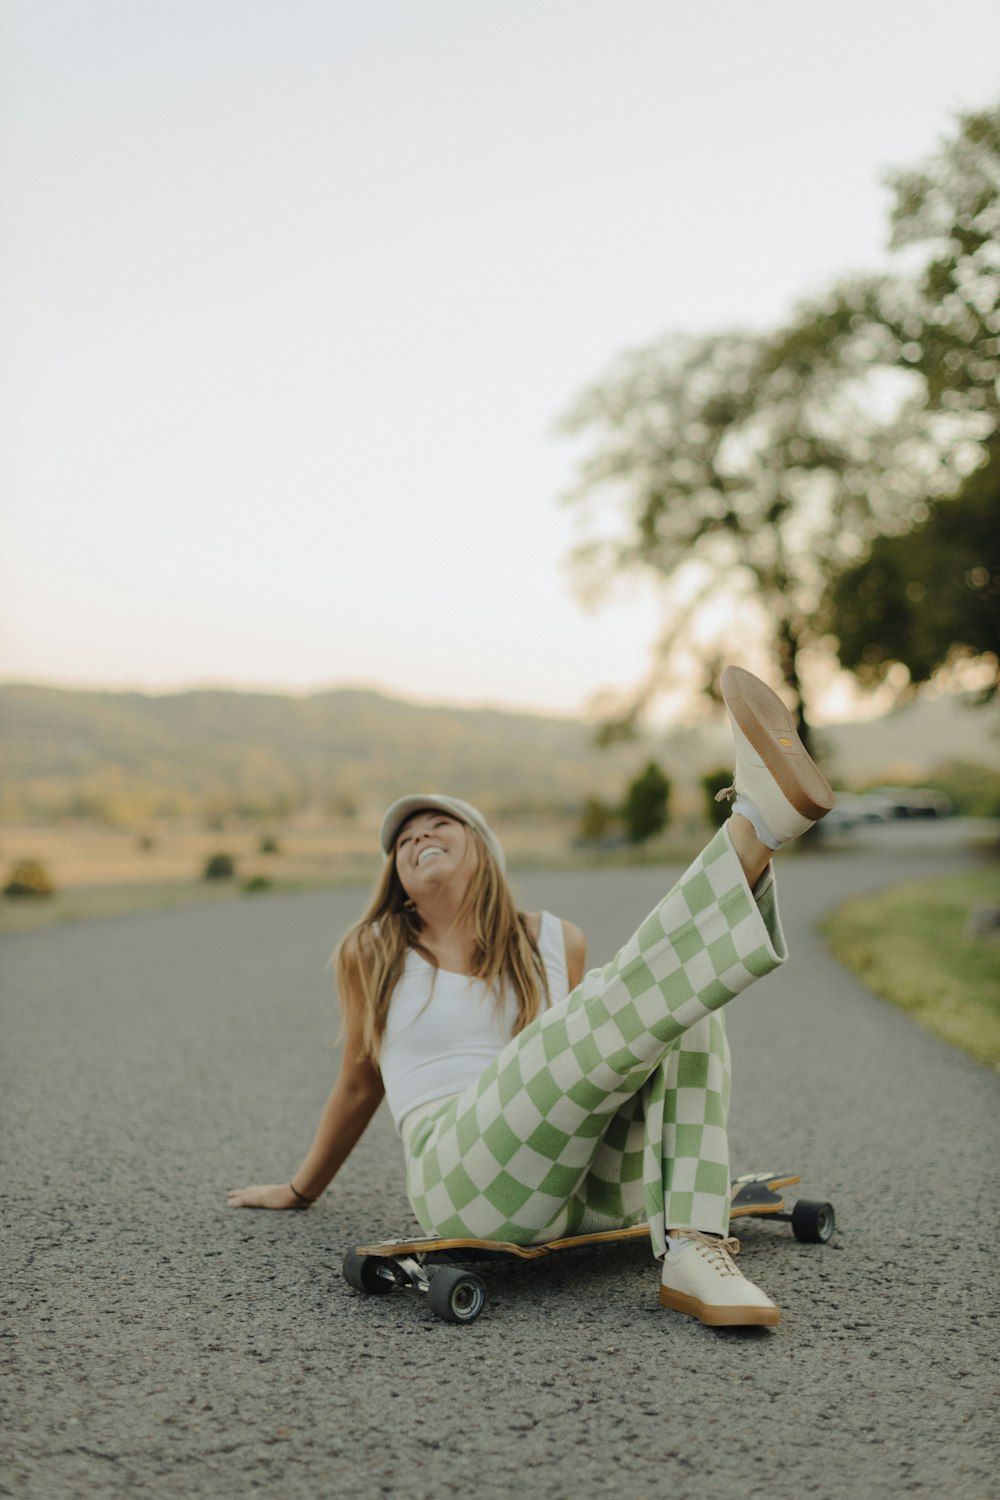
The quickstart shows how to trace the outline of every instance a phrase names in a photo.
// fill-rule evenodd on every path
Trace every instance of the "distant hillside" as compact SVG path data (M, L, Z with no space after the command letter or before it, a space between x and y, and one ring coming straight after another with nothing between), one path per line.
M1000 701L982 705L971 695L957 695L928 699L917 699L878 719L825 726L814 731L817 750L833 783L846 787L879 781L913 783L926 778L934 769L948 763L963 762L1000 770ZM728 729L720 722L699 736L698 746L690 745L692 757L705 756L715 765L725 764L729 751ZM662 757L667 764L681 738L670 736Z
M229 691L195 691L165 695L78 691L23 684L0 686L3 768L0 817L96 816L126 823L157 816L225 817L234 814L273 816L313 809L334 814L380 806L406 788L449 788L495 812L576 809L588 795L615 802L640 764L653 756L691 800L698 775L728 763L732 743L721 719L709 729L687 729L606 751L594 748L591 728L571 719L489 710L446 708L401 702L371 691L339 690L302 697ZM874 780L920 780L944 761L966 761L1000 769L1000 705L973 709L961 698L943 698L914 704L879 721L829 727L818 736L833 778L844 786Z
M125 819L154 816L292 813L309 806L333 813L383 803L404 789L449 787L493 810L576 807L589 794L615 799L650 747L639 744L608 751L595 749L589 727L568 719L484 710L432 707L396 701L371 691L338 690L305 697L225 691L194 691L167 695L77 691L30 685L0 686L4 776L0 812L6 817L78 814Z
M1000 770L1000 703L978 705L968 696L953 696L927 700L918 699L884 718L866 722L835 725L821 731L821 740L828 750L831 767L841 781L915 781L927 776L934 768L948 762L968 762Z

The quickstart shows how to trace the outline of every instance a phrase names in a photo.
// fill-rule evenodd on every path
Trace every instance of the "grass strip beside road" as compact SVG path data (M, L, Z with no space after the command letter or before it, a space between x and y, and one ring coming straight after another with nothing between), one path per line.
M1000 866L994 864L968 874L938 877L897 886L879 894L846 903L825 920L822 927L833 955L878 995L912 1014L922 1027L1000 1073L1000 935L973 937L969 931L970 912L979 907L1000 907Z

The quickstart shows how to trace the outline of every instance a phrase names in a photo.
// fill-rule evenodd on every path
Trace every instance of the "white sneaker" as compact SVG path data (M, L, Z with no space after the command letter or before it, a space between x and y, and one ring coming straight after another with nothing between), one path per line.
M718 794L717 801L736 795L737 803L743 798L760 817L755 818L747 811L760 839L773 849L798 837L833 809L835 799L830 785L808 753L796 731L792 716L779 697L758 678L742 668L726 667L721 676L721 692L731 717L735 743L735 785ZM734 811L746 810L736 805Z
M743 1275L731 1258L739 1252L739 1242L736 1238L716 1239L693 1230L683 1230L667 1242L670 1248L662 1262L660 1300L662 1305L691 1316L710 1326L779 1325L781 1311L766 1295Z

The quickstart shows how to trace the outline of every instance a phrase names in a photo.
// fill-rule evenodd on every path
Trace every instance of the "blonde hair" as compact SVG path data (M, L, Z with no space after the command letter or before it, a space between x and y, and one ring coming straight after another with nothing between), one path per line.
M515 1035L525 1028L549 1002L548 982L540 952L523 913L519 912L503 872L477 829L463 824L477 861L459 916L471 919L473 939L470 975L494 990L498 1001L508 992L516 1001ZM362 999L362 1055L377 1063L393 992L400 978L408 950L412 948L437 969L435 957L421 942L422 921L400 882L394 856L390 855L364 915L347 932L333 954L341 1001L349 991Z

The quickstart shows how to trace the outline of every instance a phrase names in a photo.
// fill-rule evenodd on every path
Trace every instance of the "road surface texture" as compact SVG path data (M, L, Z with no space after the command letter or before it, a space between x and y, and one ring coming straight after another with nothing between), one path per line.
M995 1405L1000 1197L997 1162L1000 1080L875 999L827 956L813 922L844 897L972 863L949 825L905 825L870 834L855 852L785 856L778 875L792 961L729 1007L735 1066L733 1168L800 1170L806 1195L833 1199L841 1226L829 1246L798 1245L786 1226L759 1224L741 1230L746 1268L784 1310L780 1329L714 1331L658 1307L656 1272L640 1244L487 1271L489 1305L474 1326L442 1324L417 1297L365 1298L345 1286L340 1257L352 1243L411 1230L398 1145L384 1109L322 1204L305 1214L229 1211L225 1187L285 1178L304 1150L335 1070L337 1021L327 954L362 902L358 890L274 895L15 935L4 940L5 1392L0 1493L41 1500L96 1496L233 1497L547 1497L898 1497L992 1500L1000 1493ZM663 889L662 869L535 874L516 883L525 906L548 905L587 929L594 963L606 960Z

